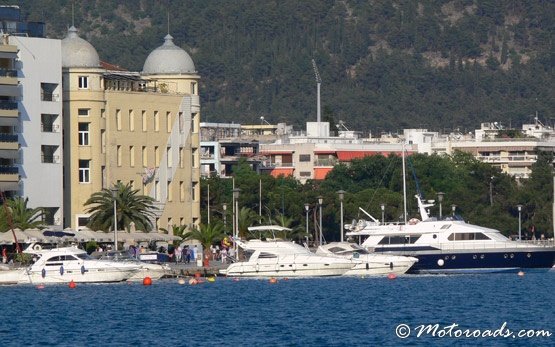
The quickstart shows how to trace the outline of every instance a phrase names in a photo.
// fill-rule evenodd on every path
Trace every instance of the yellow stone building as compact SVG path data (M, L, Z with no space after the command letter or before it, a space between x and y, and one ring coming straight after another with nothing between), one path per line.
M64 142L64 225L79 229L87 224L88 217L83 203L94 193L113 186L116 182L129 183L141 192L154 198L157 206L156 218L153 222L157 229L180 225L198 224L200 215L199 183L200 169L199 144L200 108L198 90L199 76L189 55L173 43L173 38L168 34L164 39L164 44L150 53L145 62L142 73L117 70L107 64L101 63L97 52L91 44L79 37L75 28L71 27L62 42L63 114Z

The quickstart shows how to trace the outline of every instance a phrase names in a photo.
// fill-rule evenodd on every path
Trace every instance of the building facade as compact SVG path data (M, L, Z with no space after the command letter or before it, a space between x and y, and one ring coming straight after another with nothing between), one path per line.
M77 31L73 26L62 41L63 98L64 132L64 178L65 224L74 228L82 228L87 224L89 216L84 205L87 199L95 192L113 187L118 182L130 185L144 194L154 198L156 207L154 225L156 229L163 228L170 229L174 225L191 226L198 223L200 215L200 171L199 144L200 104L198 92L199 76L189 55L182 49L174 45L172 36L167 35L163 45L154 50L146 59L142 72L111 70L109 66L101 63L95 48L77 35Z

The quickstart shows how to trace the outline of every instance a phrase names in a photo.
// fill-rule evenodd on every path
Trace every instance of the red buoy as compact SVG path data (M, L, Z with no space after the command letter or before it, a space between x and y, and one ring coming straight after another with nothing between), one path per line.
M147 276L147 278L146 276L143 280L143 285L148 286L152 284L152 280L151 278Z
M393 280L397 278L397 275L393 273L389 273L391 274L388 274L387 278L390 280Z
M69 284L69 288L73 289L76 288L76 285L74 281L72 279Z
M201 277L201 273L197 271L194 276L196 277L194 278L200 278Z
M276 278L270 278L269 283L274 284L278 282Z
M42 284L39 284L39 286L38 284L36 288L39 289L43 289L46 287Z

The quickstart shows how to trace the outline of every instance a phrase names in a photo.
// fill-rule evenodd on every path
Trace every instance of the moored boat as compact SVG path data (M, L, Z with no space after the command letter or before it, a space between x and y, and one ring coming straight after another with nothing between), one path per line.
M79 283L88 283L119 282L127 280L139 270L139 266L135 264L118 262L107 260L99 260L90 258L84 250L73 247L68 247L49 249L34 249L32 245L22 252L29 255L34 261L31 265L8 270L0 271L0 285L9 284L43 284L66 283L72 282Z
M316 254L330 256L340 257L350 259L360 260L362 263L357 264L343 275L387 275L391 273L398 274L404 274L419 260L413 257L371 253L364 248L354 243L344 242L334 242L317 247Z

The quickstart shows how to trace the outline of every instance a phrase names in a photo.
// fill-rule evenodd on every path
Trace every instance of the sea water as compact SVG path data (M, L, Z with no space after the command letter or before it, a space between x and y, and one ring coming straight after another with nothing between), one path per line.
M0 346L328 346L471 345L533 345L544 346L555 345L555 272L548 273L471 275L433 276L405 275L392 280L384 277L346 278L279 279L277 283L270 283L268 279L233 280L220 277L213 283L207 282L198 285L180 284L176 278L158 281L149 286L138 284L79 284L72 290L66 285L53 285L40 289L34 286L0 286ZM508 330L512 333L544 330L551 333L551 337L519 337L505 336ZM490 337L496 330L504 336Z

